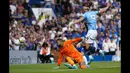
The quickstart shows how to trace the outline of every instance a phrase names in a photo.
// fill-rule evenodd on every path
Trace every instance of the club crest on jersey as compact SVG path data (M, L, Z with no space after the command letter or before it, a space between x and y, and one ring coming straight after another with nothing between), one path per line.
M66 44L66 47L68 47L68 44Z

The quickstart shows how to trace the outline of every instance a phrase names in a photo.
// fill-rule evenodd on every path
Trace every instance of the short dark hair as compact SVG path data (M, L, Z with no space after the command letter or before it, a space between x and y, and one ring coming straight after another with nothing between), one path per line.
M56 40L58 41L63 41L63 40L59 38L59 39Z
M46 42L45 41L42 45L42 47L46 47L44 48L48 47L48 43Z

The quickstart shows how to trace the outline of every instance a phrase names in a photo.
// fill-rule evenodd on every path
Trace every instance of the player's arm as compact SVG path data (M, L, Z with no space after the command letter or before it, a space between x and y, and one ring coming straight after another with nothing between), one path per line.
M70 26L74 24L76 24L84 20L86 18L82 17L81 18L71 23Z
M59 69L60 65L61 64L63 55L62 56L61 52L58 60L58 63L56 67L53 69Z
M84 51L85 53L84 48L81 49L81 53L84 57Z
M74 22L72 23L75 24L76 24L84 20L84 17L81 17L81 18L77 20Z
M110 3L108 2L106 7L100 10L99 13L105 12L110 6Z
M72 43L76 43L80 41L82 41L82 37L80 38L76 38L71 40Z
M58 59L58 62L57 66L61 66L60 65L62 62L63 55L60 53L60 55Z
M76 38L69 41L72 43L78 43L83 40L84 40L84 37L79 37L81 38Z
M84 41L85 38L83 37L79 37L81 38L76 38L69 41L72 43L78 43L82 41Z

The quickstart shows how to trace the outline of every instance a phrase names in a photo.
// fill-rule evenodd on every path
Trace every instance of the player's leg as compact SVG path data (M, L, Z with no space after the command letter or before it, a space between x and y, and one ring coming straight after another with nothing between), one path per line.
M66 57L67 62L73 66L75 64L73 60L69 57Z
M95 46L95 52L101 54L101 55L103 58L104 60L104 51L100 49L98 49L96 41L94 39L93 46L94 48Z
M83 58L88 69L90 66L88 64L88 62L86 56L84 54Z
M91 46L89 46L88 53L89 59L88 64L92 64L91 63L94 59L92 55L93 54L95 53L95 47Z
M83 55L81 53L77 52L78 53L74 55L76 55L75 59L76 61L79 65L81 69L86 69L87 67L84 60Z
M100 53L104 59L104 51L100 49L97 48L97 45L96 40L97 39L93 40L93 45L95 48L96 52ZM91 37L94 38L98 37L97 36L97 31L93 31L90 33L93 33Z
M75 65L74 61L70 57L66 57L66 59L68 63L65 63L64 65L67 66L68 68L70 68L70 69L78 69L78 67ZM68 63L70 63L68 64Z
M78 58L80 59L77 61L79 61L79 65L81 69L86 69L87 67L83 58L83 56Z
M93 46L94 48L95 46L95 52L96 52L102 55L102 56L104 60L104 51L100 49L98 49L96 41L94 39Z
M90 46L92 45L88 44L85 44L85 53L86 51L89 57L88 65L89 64L94 60L94 59L92 55L93 51L92 53L92 50Z
M105 55L104 51L100 49L97 49L96 52L100 54L101 54L101 55L103 58L104 60L104 55Z
M89 30L86 36L85 37L85 41L83 42L87 45L84 46L86 46L86 50L88 50L89 60L88 64L90 64L93 60L94 58L92 56L93 53L95 53L95 49L94 46L91 45L93 44L95 39L96 39L97 33L97 32L93 30ZM96 46L95 45L95 47L96 47Z

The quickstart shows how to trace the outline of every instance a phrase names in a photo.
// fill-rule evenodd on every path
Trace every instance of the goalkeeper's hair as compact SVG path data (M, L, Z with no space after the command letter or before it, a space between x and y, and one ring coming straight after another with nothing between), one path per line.
M59 38L58 40L57 38L57 43L59 41L60 42L64 42L64 40Z

